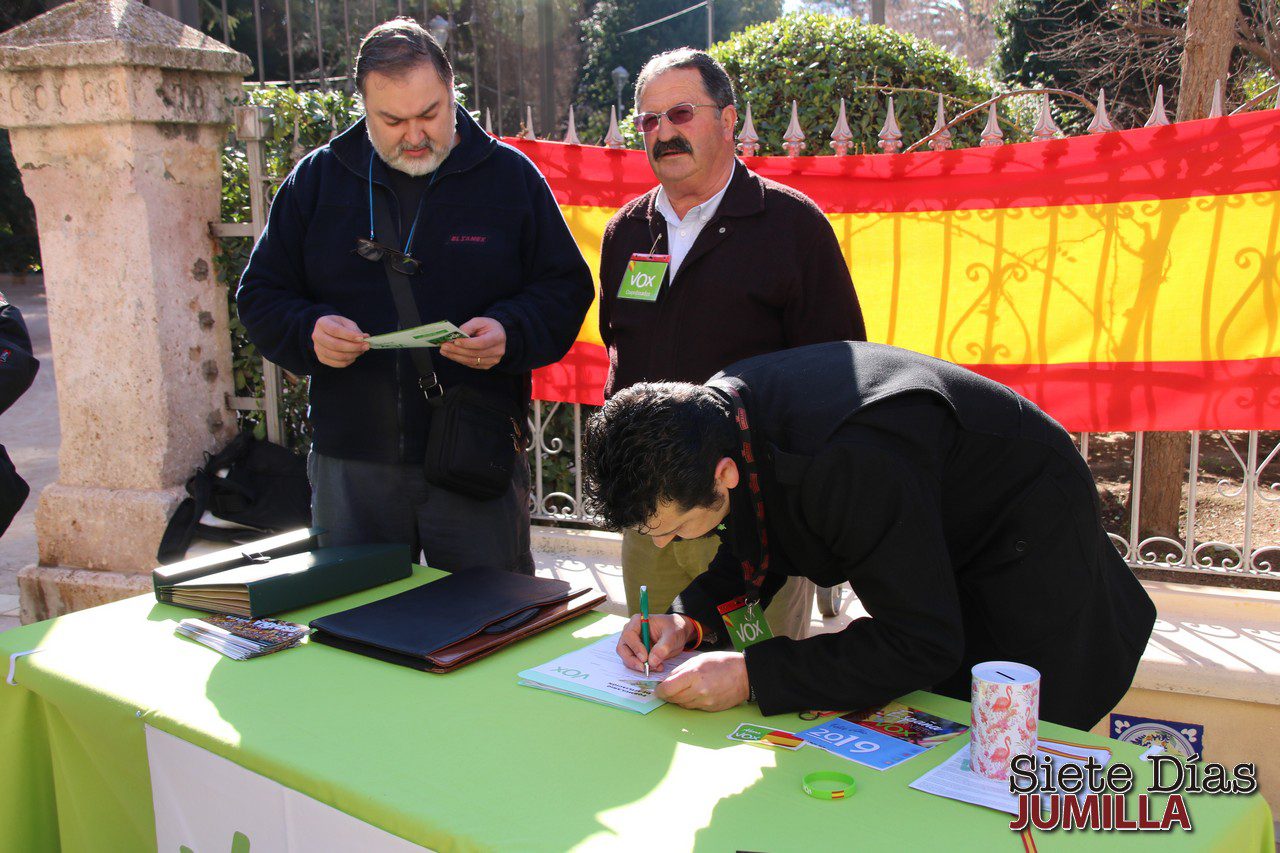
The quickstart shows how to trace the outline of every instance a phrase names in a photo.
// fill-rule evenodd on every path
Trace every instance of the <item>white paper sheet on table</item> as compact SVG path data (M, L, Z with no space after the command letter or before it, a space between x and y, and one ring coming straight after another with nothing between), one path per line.
M1019 811L1017 796L1009 791L1009 782L991 780L970 769L968 743L949 758L911 783L910 787L933 794L994 809L1016 815ZM1037 752L1041 757L1052 756L1056 764L1072 763L1083 766L1091 755L1103 767L1111 759L1111 750L1104 748L1095 748L1040 738Z
M519 673L521 685L545 689L642 713L648 713L666 703L653 694L653 687L668 677L676 667L695 656L699 652L685 652L667 661L662 672L652 671L649 678L626 667L615 651L620 634L613 634L583 648L567 654L539 666Z

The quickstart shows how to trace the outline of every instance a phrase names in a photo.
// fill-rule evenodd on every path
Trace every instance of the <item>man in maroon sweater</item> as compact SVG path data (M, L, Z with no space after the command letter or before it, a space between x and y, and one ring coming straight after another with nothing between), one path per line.
M752 173L735 156L736 107L732 84L723 68L705 52L683 48L653 57L641 71L636 84L637 124L659 186L623 207L606 226L602 247L600 317L602 337L611 359L605 397L637 382L667 380L700 383L736 360L822 341L866 340L864 323L845 260L830 225L816 205L803 194ZM627 529L623 543L623 573L628 609L637 613L640 585L647 585L651 610L664 612L679 592L707 569L720 544L715 531L697 539L673 541L660 550L649 538ZM807 579L792 577L765 613L773 633L801 639L810 620L814 586Z

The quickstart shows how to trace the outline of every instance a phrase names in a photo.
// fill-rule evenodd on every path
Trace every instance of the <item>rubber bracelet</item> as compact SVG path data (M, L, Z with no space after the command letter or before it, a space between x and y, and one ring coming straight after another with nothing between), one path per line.
M821 771L807 774L802 781L802 788L806 794L814 798L830 800L843 799L855 792L856 786L854 778L849 774L833 771Z
M685 650L690 650L698 648L702 644L704 633L701 624L695 619L690 618L696 632L696 637L685 645Z

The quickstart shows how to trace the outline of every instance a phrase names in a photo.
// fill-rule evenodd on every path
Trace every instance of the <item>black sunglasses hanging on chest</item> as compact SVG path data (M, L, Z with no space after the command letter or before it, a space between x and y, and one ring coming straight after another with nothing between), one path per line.
M393 249L377 242L375 236L372 171L374 152L371 151L368 170L369 212L369 236L357 238L355 251L360 257L373 262L381 262L384 258L388 258L392 267L396 272L409 276L417 274L421 268L421 262L411 256L410 252L426 193L420 198L403 251ZM439 169L432 172L428 190L434 182Z

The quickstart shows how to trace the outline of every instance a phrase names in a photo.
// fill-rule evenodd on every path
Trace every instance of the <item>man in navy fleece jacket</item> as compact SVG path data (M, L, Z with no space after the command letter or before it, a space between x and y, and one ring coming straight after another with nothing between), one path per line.
M262 355L297 375L309 375L313 444L308 466L312 484L314 524L327 530L326 544L405 541L433 566L452 571L483 565L532 574L528 523L529 464L522 455L506 495L479 501L425 482L422 467L430 416L416 369L405 350L370 350L365 338L397 329L398 317L384 266L355 252L359 238L371 239L373 194L385 197L399 228L394 239L379 230L376 242L413 258L411 286L422 323L449 320L471 336L436 349L435 370L442 386L467 385L523 422L529 404L532 369L558 361L573 343L594 294L590 273L541 174L520 152L489 137L456 103L449 60L428 33L410 19L396 19L374 28L361 45L356 78L367 116L301 160L280 188L236 294L240 317Z

